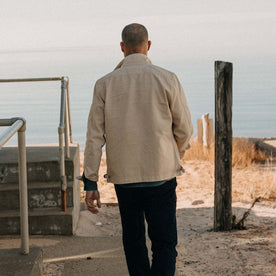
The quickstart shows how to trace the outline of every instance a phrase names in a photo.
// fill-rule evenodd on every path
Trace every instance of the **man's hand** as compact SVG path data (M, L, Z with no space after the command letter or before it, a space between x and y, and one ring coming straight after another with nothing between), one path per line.
M100 195L99 191L97 190L93 191L86 191L86 195L85 200L87 207L88 210L94 214L97 214L99 212L98 209L99 208L101 208Z

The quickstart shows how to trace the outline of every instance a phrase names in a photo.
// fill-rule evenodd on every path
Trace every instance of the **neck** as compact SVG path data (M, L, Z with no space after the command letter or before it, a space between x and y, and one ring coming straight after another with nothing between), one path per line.
M125 57L130 55L133 54L139 54L137 53L142 54L143 54L147 56L147 51L141 51L133 49L134 50L131 49L126 51L125 50L124 55Z
M151 41L148 41L148 42L141 45L139 45L132 47L128 47L122 42L120 43L121 49L124 54L125 57L132 54L138 53L143 54L147 56L147 54L151 46Z

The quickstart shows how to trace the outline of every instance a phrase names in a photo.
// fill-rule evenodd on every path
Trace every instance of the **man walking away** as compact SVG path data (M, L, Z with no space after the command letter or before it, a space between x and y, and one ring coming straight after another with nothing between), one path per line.
M97 81L95 85L93 99L88 121L86 146L84 156L84 169L83 180L85 185L87 209L96 214L101 205L99 192L97 188L98 175L103 145L106 144L107 169L106 179L114 184L119 204L123 233L123 244L130 276L139 276L156 275L172 276L175 272L177 236L176 217L176 177L184 172L181 162L193 131L190 114L181 84L175 74L152 64L146 55L151 46L146 28L142 25L134 23L126 26L122 32L122 41L120 45L125 57L113 71ZM148 225L148 234L152 244L152 265L149 261L145 235L145 218Z

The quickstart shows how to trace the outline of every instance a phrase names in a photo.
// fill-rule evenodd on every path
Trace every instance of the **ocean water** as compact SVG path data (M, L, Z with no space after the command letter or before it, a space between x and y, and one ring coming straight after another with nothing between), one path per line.
M67 51L44 51L34 52L0 53L0 79L13 78L69 76L73 141L78 142L83 150L85 144L87 119L93 95L93 86L97 79L113 70L122 57L119 53L114 51L105 56L100 52L88 50L75 50ZM276 137L276 57L265 57L242 58L237 57L227 61L233 62L233 136L254 137ZM0 118L6 118L20 116L27 120L27 127L26 138L27 144L48 143L58 143L57 129L59 124L60 96L60 82L36 82L34 83L0 83ZM153 63L176 73L182 83L191 112L195 135L196 135L196 121L205 113L210 113L210 117L214 118L214 59L201 59L193 58L187 59L175 58L171 60L169 56L157 57L149 55ZM15 136L8 143L9 145L18 143ZM1 127L0 134L5 128Z

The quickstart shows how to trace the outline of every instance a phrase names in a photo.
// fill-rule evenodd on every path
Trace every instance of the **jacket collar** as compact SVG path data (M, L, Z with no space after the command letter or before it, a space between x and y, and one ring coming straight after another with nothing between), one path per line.
M118 64L114 70L116 70L122 67L130 65L139 65L148 64L152 64L150 60L146 55L138 53L133 54L129 55L126 57Z

